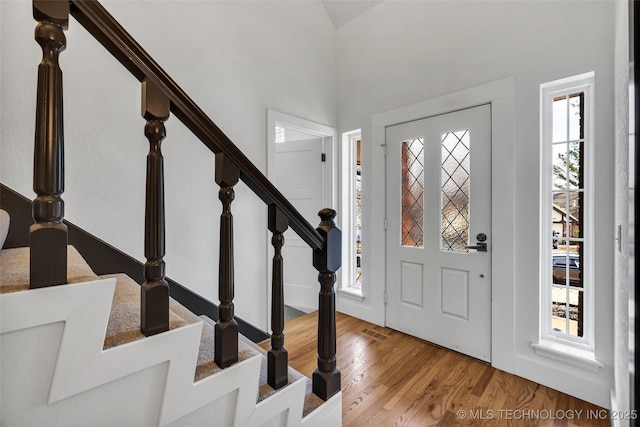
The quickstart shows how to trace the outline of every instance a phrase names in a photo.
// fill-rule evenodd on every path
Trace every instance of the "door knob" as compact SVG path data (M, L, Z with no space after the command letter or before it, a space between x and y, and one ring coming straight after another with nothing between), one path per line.
M481 242L480 241L477 245L467 246L464 247L467 249L474 249L478 251L479 252L487 252L487 243Z
M467 246L464 247L467 249L473 249L478 251L479 252L487 252L487 245L486 241L488 236L484 233L478 233L476 237L477 241L478 241L477 245Z

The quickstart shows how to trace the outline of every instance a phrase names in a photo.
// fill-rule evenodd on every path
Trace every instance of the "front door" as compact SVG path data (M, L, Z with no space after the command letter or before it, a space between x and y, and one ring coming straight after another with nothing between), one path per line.
M490 104L387 127L386 132L387 166L386 190L387 198L387 293L386 320L387 326L485 361L491 361L491 112Z

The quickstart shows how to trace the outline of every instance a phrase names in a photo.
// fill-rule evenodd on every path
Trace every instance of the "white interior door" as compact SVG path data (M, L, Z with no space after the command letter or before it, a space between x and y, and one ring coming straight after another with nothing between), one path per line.
M312 225L319 222L318 212L323 205L323 164L322 160L323 146L322 137L297 141L289 141L276 144L276 185L294 206ZM289 229L285 234L285 244L282 251L284 261L284 294L285 304L306 312L316 310L318 306L318 292L319 286L317 281L318 273L312 265L312 251L306 243L295 233Z
M491 337L491 113L489 104L388 127L386 131L387 157L387 292L386 323L390 327L486 361L490 361ZM484 246L477 249L470 249L466 246Z

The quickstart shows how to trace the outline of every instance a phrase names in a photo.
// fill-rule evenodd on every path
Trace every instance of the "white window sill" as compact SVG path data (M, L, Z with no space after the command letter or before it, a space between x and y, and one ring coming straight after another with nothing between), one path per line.
M348 297L348 298L359 301L363 301L364 299L361 288L353 287L344 287L339 289L338 288L338 293L342 296Z
M596 359L595 355L592 351L579 349L572 346L554 342L541 340L540 342L531 344L536 354L563 363L594 372L598 372L605 365Z

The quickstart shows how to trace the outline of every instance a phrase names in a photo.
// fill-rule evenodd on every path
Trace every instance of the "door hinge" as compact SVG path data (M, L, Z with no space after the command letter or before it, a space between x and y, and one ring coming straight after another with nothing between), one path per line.
M383 295L384 300L384 304L387 304L388 299L387 298L387 292L385 291Z
M387 218L384 218L383 222L383 226L385 231L387 230L388 222L387 223Z
M387 155L387 144L385 143L386 144L381 144L381 145L383 148L383 154L385 158Z
M323 153L321 155L321 160L322 162L326 162L326 155L327 154Z

